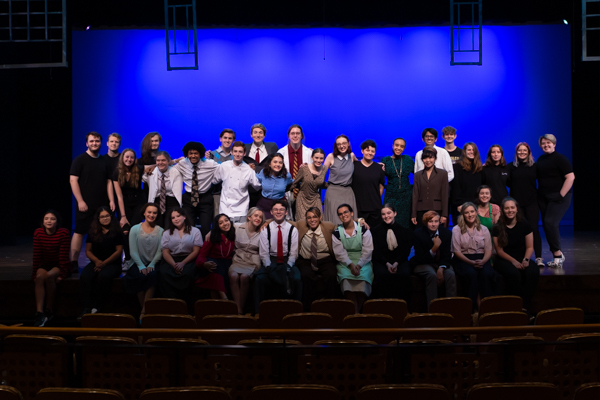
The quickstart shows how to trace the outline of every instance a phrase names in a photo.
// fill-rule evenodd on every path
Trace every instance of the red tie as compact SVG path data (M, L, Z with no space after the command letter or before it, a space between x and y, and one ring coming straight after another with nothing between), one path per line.
M260 159L259 148L257 148L255 156L255 159L256 163L260 164L258 163L260 163Z
M277 248L277 258L276 260L278 264L282 263L284 262L283 247L283 237L281 229L281 225L278 225L278 229Z

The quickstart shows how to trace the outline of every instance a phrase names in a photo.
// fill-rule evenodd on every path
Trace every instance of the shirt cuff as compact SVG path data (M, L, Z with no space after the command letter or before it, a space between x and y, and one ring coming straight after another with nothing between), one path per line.
M444 265L440 265L439 268L447 269L446 268L448 267Z

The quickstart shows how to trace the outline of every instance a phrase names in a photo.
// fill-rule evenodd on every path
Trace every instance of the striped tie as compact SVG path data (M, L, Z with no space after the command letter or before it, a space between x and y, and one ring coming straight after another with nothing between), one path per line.
M292 178L295 178L298 171L298 151L297 151L293 153L293 158L292 173L291 171Z
M165 176L166 175L162 174L161 179L161 185L159 193L159 198L160 202L159 206L160 210L160 213L163 214L166 212L166 191Z
M195 165L194 167L192 179L191 201L193 207L196 207L199 203L199 189L198 178L197 173Z
M313 235L311 241L311 253L310 257L311 263L311 267L314 271L318 271L317 262L317 248L318 250L317 236L316 232L313 232Z

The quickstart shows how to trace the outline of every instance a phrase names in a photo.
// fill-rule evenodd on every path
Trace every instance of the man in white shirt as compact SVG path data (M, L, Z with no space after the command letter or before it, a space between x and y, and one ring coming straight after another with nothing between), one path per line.
M435 164L436 168L442 169L448 172L448 181L451 182L454 176L452 161L448 152L442 147L435 146L435 143L438 137L437 131L433 128L425 128L422 133L423 142L428 146L434 147L437 151L437 158ZM415 166L414 173L424 169L424 166L421 158L422 150L415 155Z
M292 298L300 301L302 297L302 286L301 275L295 264L298 254L298 230L289 222L285 219L288 208L287 202L283 200L278 200L272 204L271 212L274 219L260 234L259 254L261 259L262 266L255 274L254 288L255 304L255 314L259 311L260 302L266 299L269 292L269 297L280 298Z
M185 187L185 192L182 198L183 204L182 208L186 211L188 217L194 226L196 223L196 219L199 218L201 227L200 228L203 238L207 235L210 230L214 211L214 204L212 192L212 180L218 164L212 159L207 160L202 157L206 151L204 146L198 142L187 142L183 149L183 153L186 158L173 167L181 173Z
M218 166L214 175L212 183L215 184L222 182L222 186L219 207L218 211L229 216L233 223L246 222L249 200L248 185L250 185L257 190L261 189L261 184L256 175L255 171L247 164L243 160L245 153L245 145L240 140L233 144L231 152L233 159L225 162Z
M267 159L269 155L277 153L278 147L276 143L272 142L265 142L264 139L266 137L267 129L262 123L257 123L251 126L251 131L252 143L246 143L246 154L244 161L250 165L254 165L255 172L258 173L264 168ZM250 207L255 207L260 197L260 192L252 189L250 191Z
M231 129L226 128L221 131L219 140L221 144L215 151L206 151L205 157L212 159L219 164L232 160L232 144L235 140L235 132ZM215 217L219 212L219 207L222 187L219 183L218 185L213 186L214 214Z

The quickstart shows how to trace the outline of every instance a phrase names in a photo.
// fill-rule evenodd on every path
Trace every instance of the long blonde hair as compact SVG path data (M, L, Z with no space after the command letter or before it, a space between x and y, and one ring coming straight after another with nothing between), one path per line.
M462 234L466 233L467 231L467 225L464 219L464 215L468 207L473 207L475 211L476 216L474 224L474 228L479 231L481 230L481 225L480 221L479 216L477 213L477 207L474 203L470 202L466 202L461 206L461 210L460 215L458 219L458 226L460 227L461 233Z

